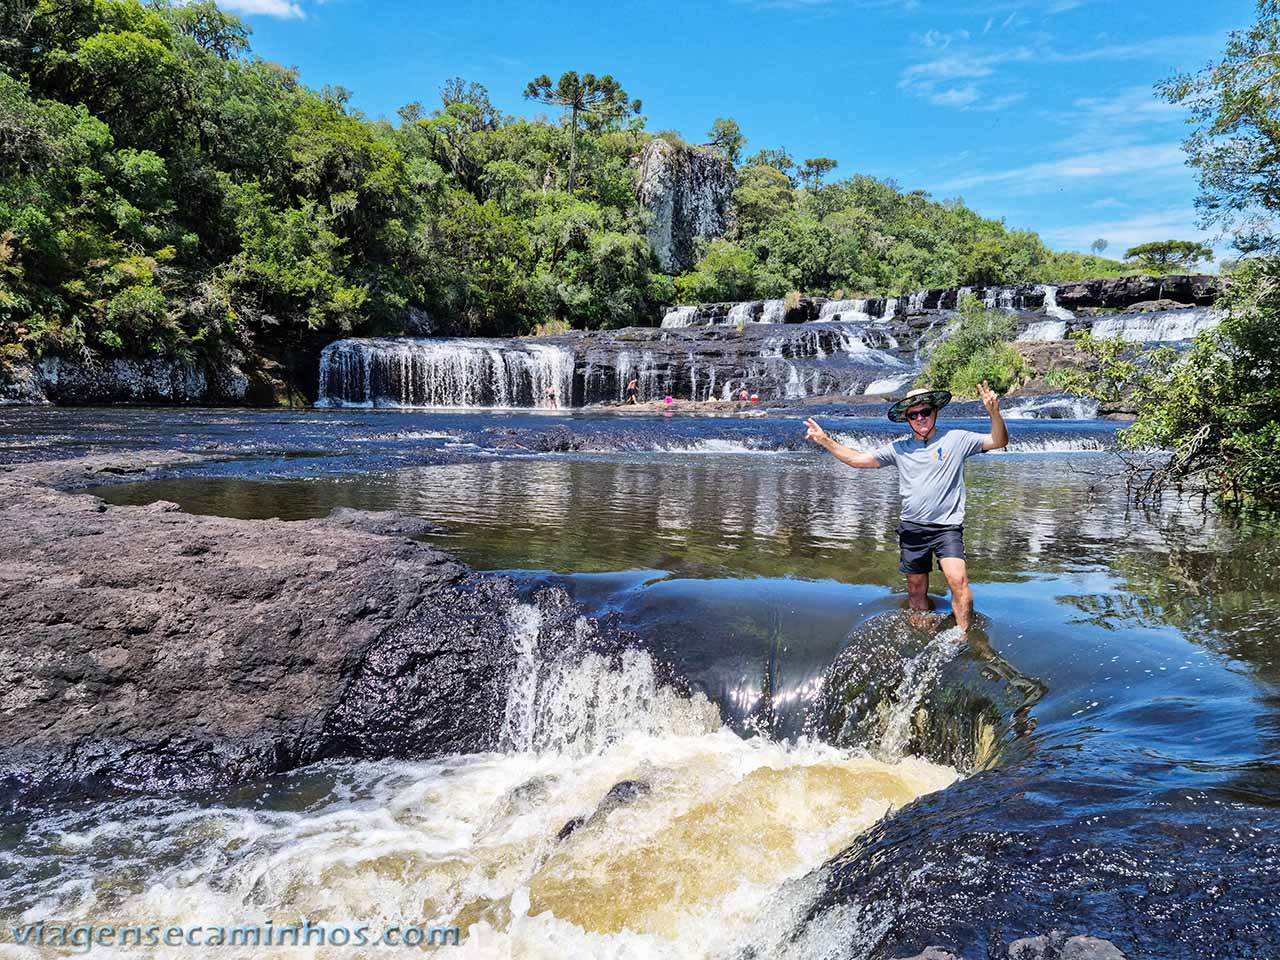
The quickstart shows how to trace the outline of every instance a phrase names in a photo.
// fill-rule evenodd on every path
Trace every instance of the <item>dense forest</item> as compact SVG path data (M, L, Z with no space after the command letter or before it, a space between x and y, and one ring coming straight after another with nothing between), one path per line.
M708 146L736 164L735 232L708 245L694 269L674 278L659 271L645 236L646 212L636 201L634 158L653 135L679 140L673 132L648 133L640 106L610 77L537 78L525 93L533 110L549 104L551 116L503 116L480 83L450 80L433 107L410 102L394 121L368 119L350 107L347 90L307 88L295 72L251 55L246 25L209 3L125 0L11 0L0 7L0 346L10 359L53 351L88 354L118 351L188 354L205 346L297 329L375 333L425 329L424 315L438 333L497 334L652 323L664 304L791 293L865 295L956 284L1069 279L1122 271L1116 260L1050 252L1036 235L981 217L958 201L941 202L864 175L834 180L830 159L797 160L771 148L744 157L745 137L731 119L716 119Z

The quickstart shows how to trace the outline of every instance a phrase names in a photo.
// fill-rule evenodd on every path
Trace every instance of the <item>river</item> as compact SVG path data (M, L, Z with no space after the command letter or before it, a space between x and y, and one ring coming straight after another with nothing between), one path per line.
M429 923L462 931L458 955L482 957L900 957L936 943L973 958L995 956L1013 939L1058 929L1108 938L1133 958L1265 957L1280 940L1280 528L1272 520L1230 518L1174 493L1141 510L1127 503L1107 421L1012 421L1011 449L969 461L966 539L979 626L965 639L948 629L946 593L935 575L935 615L906 614L894 540L897 492L895 471L851 471L803 442L802 414L726 417L458 412L32 409L0 409L0 463L137 447L211 452L219 459L92 491L116 504L172 500L188 511L249 518L323 516L336 506L402 510L439 525L431 539L475 568L514 579L522 599L509 622L521 652L497 752L408 762L329 762L237 789L174 797L104 798L26 813L0 831L3 924L55 917L70 922L371 925ZM563 592L579 607L580 657L550 660L538 650L539 596ZM884 419L830 415L821 422L851 444L890 436ZM307 956L289 947L246 951L243 956ZM353 956L351 948L314 946L310 956ZM984 430L983 421L943 416L943 424ZM607 625L625 644L592 644ZM180 946L154 956L192 956Z

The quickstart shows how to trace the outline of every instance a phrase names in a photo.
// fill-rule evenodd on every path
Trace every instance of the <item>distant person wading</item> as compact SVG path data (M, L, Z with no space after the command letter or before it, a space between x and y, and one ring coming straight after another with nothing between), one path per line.
M979 387L980 398L991 420L991 433L981 434L963 430L937 431L937 413L950 402L951 394L944 390L913 390L889 408L889 420L909 423L913 433L869 452L856 451L833 440L814 419L806 419L807 437L852 468L870 469L894 465L898 468L901 503L899 535L901 557L900 570L906 574L910 608L919 611L929 610L928 583L935 555L949 586L957 626L966 632L971 625L973 605L967 574L963 537L965 506L964 461L974 454L1004 448L1008 442L1008 431L999 409L999 399L985 380Z

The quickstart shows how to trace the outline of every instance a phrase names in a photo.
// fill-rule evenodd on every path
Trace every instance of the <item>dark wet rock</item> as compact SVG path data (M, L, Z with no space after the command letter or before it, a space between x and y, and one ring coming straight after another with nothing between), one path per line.
M406 529L383 517L340 515L335 521L246 521L188 515L163 502L144 507L107 507L95 497L60 491L49 485L101 481L104 472L145 470L149 464L199 458L151 453L26 465L0 473L0 775L5 796L112 789L158 791L217 785L261 777L335 752L327 722L384 633L454 594L467 570L444 553L400 535ZM371 529L396 530L394 537L360 529Z
M733 164L712 149L684 144L677 145L656 137L648 143L635 162L637 168L636 195L640 203L651 215L647 233L652 248L662 270L673 273L690 269L696 261L699 242L714 239L727 233L733 227L732 196L737 180Z
M34 366L29 361L7 361L0 358L0 404L34 405L49 403L37 379Z
M586 823L586 818L579 816L567 821L557 834L557 841L563 841L572 835L575 831Z
M493 749L498 747L505 697L516 660L507 613L516 600L509 580L484 579L468 583L465 589L439 596L411 622L392 628L370 646L325 724L325 741L334 755L361 757L423 757L441 753Z
M965 960L962 956L940 947L932 946L926 948L921 952L910 957L901 958L901 960Z
M926 686L910 716L903 751L968 771L990 766L1012 740L1031 731L1030 709L1046 694L1044 683L1021 673L991 647L980 627L974 626L959 653L940 662L935 679ZM954 623L931 614L916 618L896 611L872 619L858 628L828 670L819 699L818 732L826 741L879 751L889 715L913 689L906 675L909 662L919 658L918 676L926 675L927 647L939 642L937 631Z
M45 396L50 401L66 404L104 403L240 403L245 401L250 381L244 371L245 357L236 350L228 350L219 356L192 361L158 357L117 357L88 362L75 358L52 355L35 362L35 375Z
M1083 935L1071 936L1061 930L1055 930L1046 935L1019 939L1010 944L1008 950L1009 960L1126 960L1124 953L1108 940Z
M565 839L581 827L597 824L613 811L629 804L651 792L651 787L647 782L632 780L623 780L613 785L603 798L589 817L576 817L567 822L556 835L558 840Z
M1111 745L1040 737L1012 744L998 769L979 772L939 792L923 796L857 837L850 847L828 861L818 875L820 891L792 936L802 938L811 922L821 929L831 913L851 909L885 920L873 939L859 942L857 956L908 956L926 944L953 943L969 957L1007 957L1009 944L1050 930L1087 931L1110 944L1081 940L1071 949L1117 950L1127 957L1212 957L1216 960L1246 960L1269 955L1277 933L1271 905L1280 897L1280 876L1256 865L1277 862L1280 847L1271 830L1272 813L1262 807L1205 800L1190 806L1183 787L1157 788L1149 776L1118 764Z
M1210 275L1172 275L1160 277L1140 275L1083 280L1058 286L1057 301L1060 306L1071 310L1093 307L1125 309L1137 304L1168 299L1178 303L1206 306L1216 302L1222 291L1222 278Z
M636 799L652 792L649 784L642 781L624 780L613 785L599 804L593 818L605 816L613 810L630 803Z

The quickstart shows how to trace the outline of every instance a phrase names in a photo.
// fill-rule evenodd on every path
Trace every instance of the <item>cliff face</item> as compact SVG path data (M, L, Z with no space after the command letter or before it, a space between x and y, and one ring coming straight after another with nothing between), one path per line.
M731 163L709 149L685 145L677 147L662 139L653 139L637 159L638 169L637 199L653 216L648 237L663 270L673 273L688 269L696 262L696 241L722 236L733 226L731 199L736 183L736 174Z

